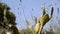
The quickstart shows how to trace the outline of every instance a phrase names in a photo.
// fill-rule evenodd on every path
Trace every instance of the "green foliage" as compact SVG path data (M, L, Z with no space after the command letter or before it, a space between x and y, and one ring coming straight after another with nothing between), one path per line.
M13 31L13 34L18 34L19 33L17 28L15 27L17 26L13 26L9 28Z
M5 9L10 10L9 6L5 5L7 4L1 3L0 4L0 9L4 10Z
M15 21L16 19L15 15L11 12L7 11L6 14L6 16L9 22L9 24L16 25Z
M13 32L13 34L18 34L18 30L15 25L16 25L15 20L16 20L16 16L11 12L9 11L10 9L10 7L3 3L0 3L0 23L3 27L7 27L7 25L9 29L7 30L12 30ZM6 10L5 14L7 15L4 15L4 12L6 8ZM10 24L13 26L9 27L9 25ZM3 22L3 26L2 24Z
M7 19L4 21L7 21L12 24L15 25L16 25L15 21L16 19L15 15L11 12L9 11L10 9L6 4L2 3L0 3L0 21L3 21L5 19L3 18ZM6 9L6 15L4 18L4 9Z
M7 4L1 3L0 4L0 19L1 23L4 19L3 17L4 15L3 11L4 13L4 9L9 10L10 10L9 6L5 5Z

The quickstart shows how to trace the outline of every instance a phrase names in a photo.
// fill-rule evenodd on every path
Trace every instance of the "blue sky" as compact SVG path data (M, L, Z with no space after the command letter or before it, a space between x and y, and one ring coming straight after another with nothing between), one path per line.
M16 21L18 30L19 29L25 29L27 25L26 24L24 16L25 13L25 17L31 22L29 23L33 25L34 24L32 19L31 15L34 16L38 17L42 14L41 5L45 5L46 9L46 11L49 15L50 13L51 8L53 5L54 9L54 17L53 15L54 19L57 15L59 18L60 16L59 17L60 14L58 16L57 12L57 8L59 8L60 8L59 4L60 6L60 0L22 0L22 4L20 1L21 0L0 0L1 1L5 3L10 7L12 12L16 15ZM49 23L45 26L45 27L49 27L49 24ZM24 10L24 15L23 12L23 8ZM32 10L33 8L33 12ZM19 6L19 4L20 4L20 5ZM22 8L22 6L23 6L23 7ZM20 12L21 12L21 13L20 14ZM53 19L53 18L52 17L52 19ZM55 20L56 22L56 19ZM60 9L59 9L59 10L60 10ZM48 26L47 26L47 25L48 25Z

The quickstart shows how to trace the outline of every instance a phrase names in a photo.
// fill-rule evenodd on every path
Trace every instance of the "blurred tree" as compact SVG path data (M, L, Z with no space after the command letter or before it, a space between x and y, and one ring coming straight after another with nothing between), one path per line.
M9 30L13 31L13 34L18 34L18 30L15 25L17 24L15 23L16 17L13 13L9 11L10 9L6 4L2 3L0 3L0 25L4 26L3 27L8 29Z
M2 3L0 3L0 20L2 23L3 19L4 13L3 15L4 9L10 10L10 9L6 4Z
M11 12L7 11L6 14L6 16L8 20L10 23L10 24L15 25L16 25L15 21L16 19L15 15Z

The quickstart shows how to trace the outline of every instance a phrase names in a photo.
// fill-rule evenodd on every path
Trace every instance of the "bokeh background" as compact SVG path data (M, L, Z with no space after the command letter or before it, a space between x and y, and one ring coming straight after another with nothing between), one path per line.
M11 9L11 10L16 16L16 21L17 25L16 26L19 30L26 29L27 29L27 26L25 18L26 17L32 26L34 26L34 22L33 18L34 16L38 18L38 17L42 15L42 12L41 5L44 5L46 9L46 11L49 15L50 13L51 7L54 7L54 11L52 19L44 26L43 30L46 32L46 31L50 31L52 28L53 31L58 33L60 30L60 0L0 0L0 2L6 3Z

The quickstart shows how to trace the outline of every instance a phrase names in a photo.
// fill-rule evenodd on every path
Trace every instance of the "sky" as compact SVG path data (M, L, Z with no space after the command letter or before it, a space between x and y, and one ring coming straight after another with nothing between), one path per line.
M42 13L41 5L44 5L46 9L46 11L49 15L50 13L51 8L53 5L54 9L54 12L53 17L50 21L50 22L46 24L45 29L50 27L49 26L49 25L51 21L55 22L56 20L56 16L57 16L59 20L60 14L58 16L57 12L58 14L57 8L59 8L60 8L59 4L60 6L60 0L22 0L20 3L20 0L0 0L0 1L5 3L10 7L12 12L16 15L16 21L17 25L16 25L18 29L26 29L27 27L27 25L25 21L25 17L28 19L31 25L34 25L34 23L31 16L36 16L38 19L39 15L40 17ZM54 24L53 22L52 24ZM24 11L24 12L23 13L23 11ZM59 13L60 13L60 12L59 11ZM24 17L24 15L25 15L25 16ZM59 9L59 10L60 10L60 9Z

